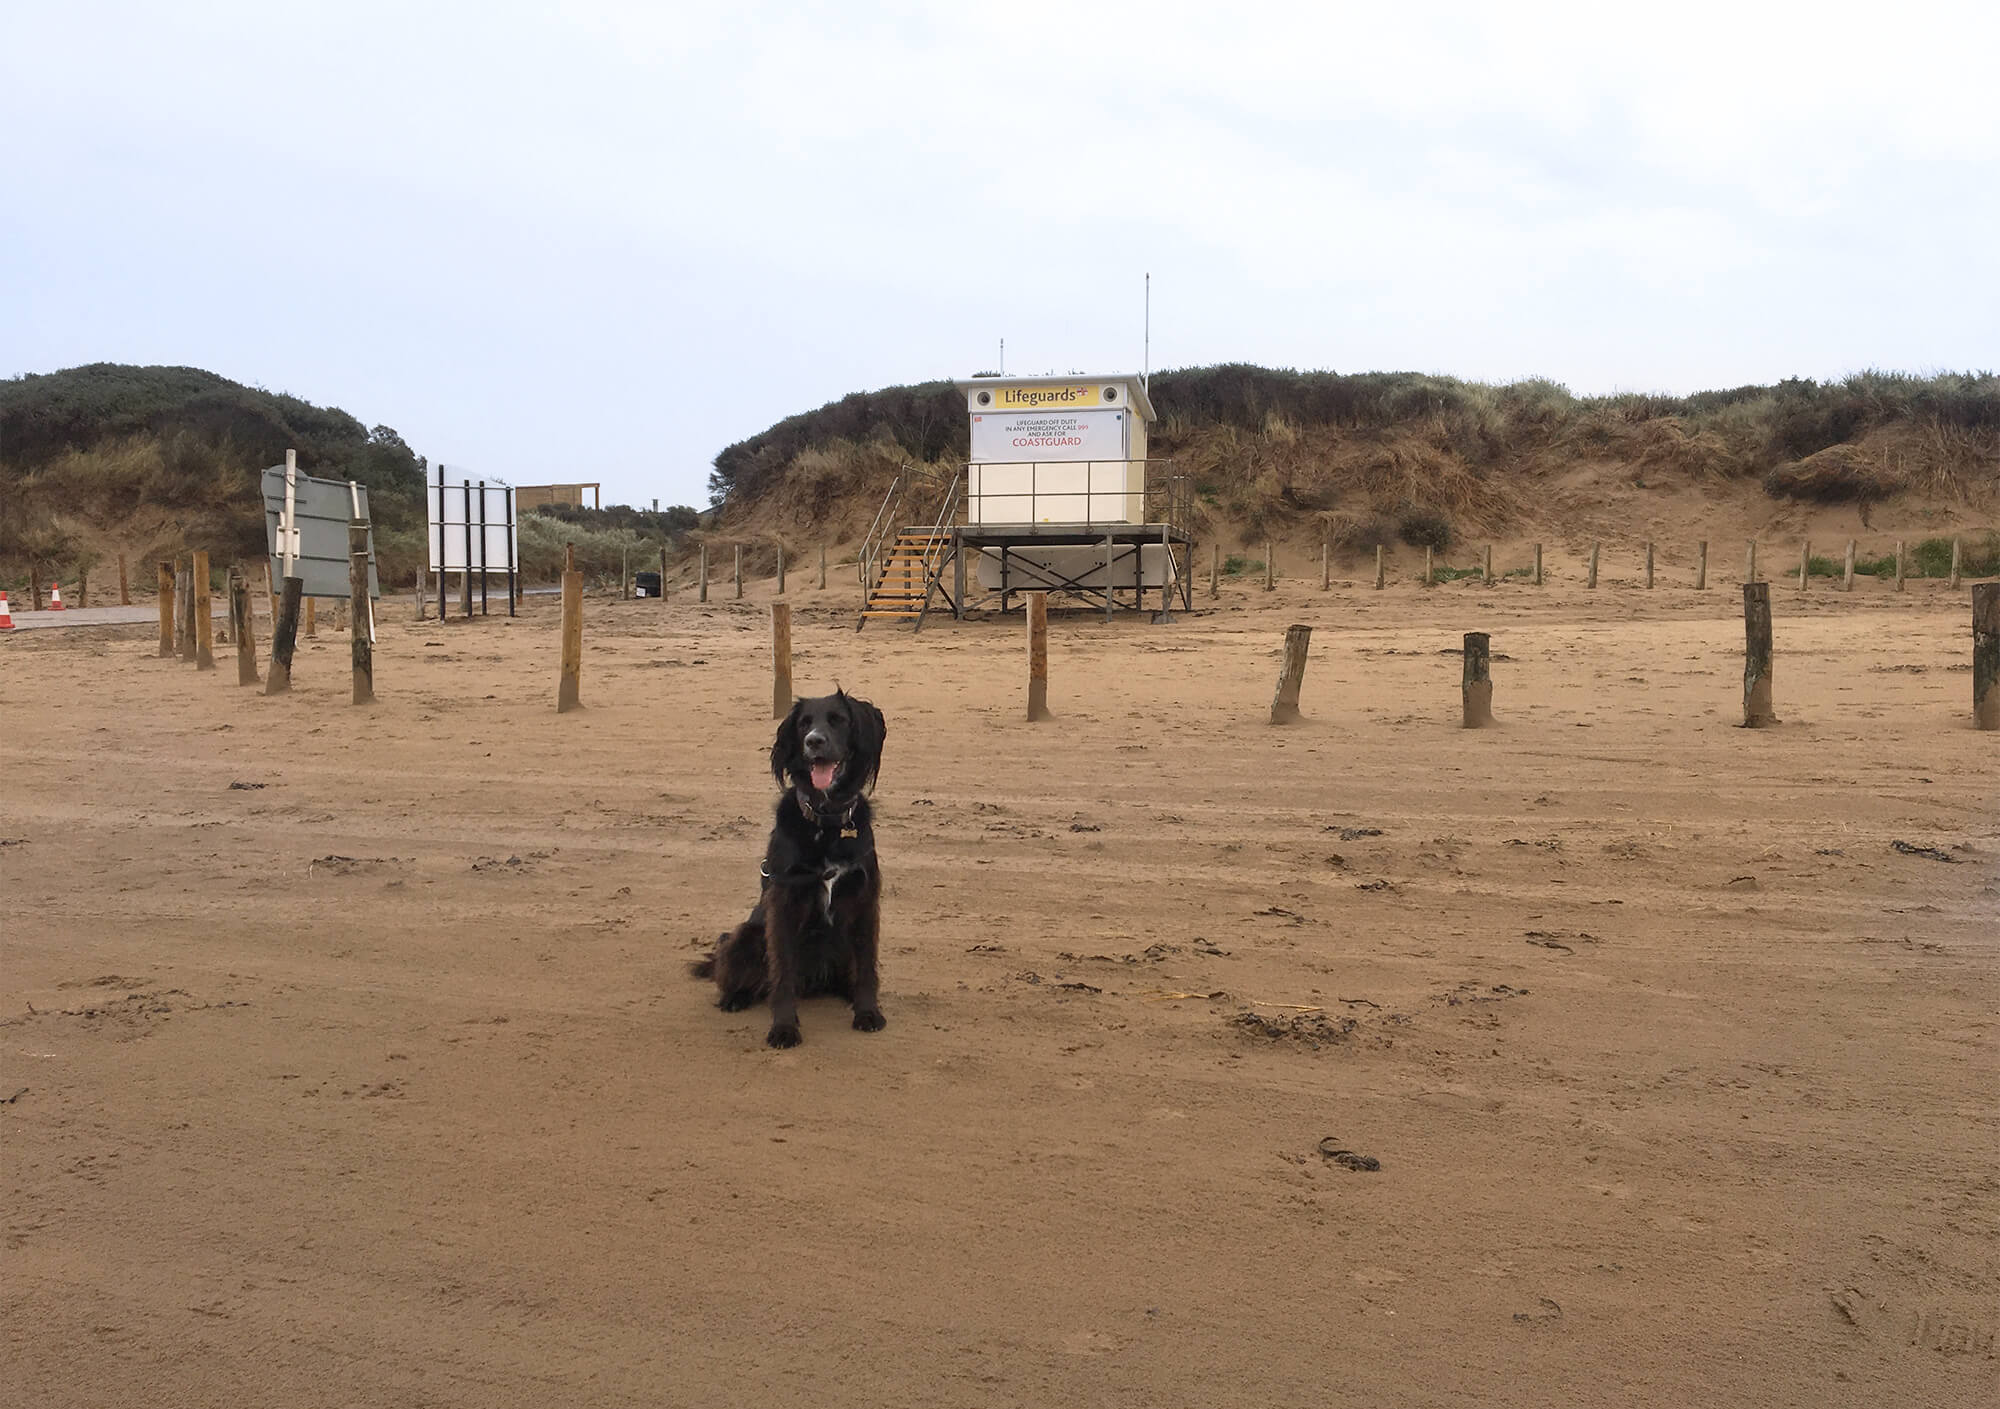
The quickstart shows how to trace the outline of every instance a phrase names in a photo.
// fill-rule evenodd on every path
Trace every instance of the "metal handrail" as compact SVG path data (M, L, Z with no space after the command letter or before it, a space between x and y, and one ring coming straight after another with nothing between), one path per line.
M871 566L876 560L883 538L895 529L895 513L912 474L911 468L905 467L894 478L876 515L863 539L857 563L858 571L864 590L872 591L875 584L870 581Z
M1149 458L1142 460L1045 461L1039 462L968 462L964 503L969 515L974 504L990 499L1026 499L1029 505L1027 522L1040 522L1039 509L1043 500L1084 500L1082 517L1064 521L1094 528L1101 522L1092 516L1091 500L1140 496L1142 522L1153 507L1164 506L1167 524L1177 531L1185 527L1191 502L1187 477L1172 472L1174 460ZM1039 488L1039 470L1045 465L1069 468L1107 465L1129 466L1136 464L1146 467L1140 489L1093 489L1044 491ZM982 486L976 493L972 488L970 470L974 467L1018 468L1025 464L1031 474L1027 491L988 491ZM1132 521L1122 518L1108 522L1128 525Z

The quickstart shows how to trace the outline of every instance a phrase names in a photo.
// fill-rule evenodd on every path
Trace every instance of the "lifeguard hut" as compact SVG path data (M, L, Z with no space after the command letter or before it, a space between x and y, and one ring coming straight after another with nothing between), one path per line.
M974 609L1012 610L1023 591L1046 590L1112 613L1121 606L1144 611L1153 592L1164 615L1176 599L1191 609L1192 552L1186 486L1170 462L1147 457L1148 428L1156 418L1144 377L1121 374L1104 376L977 377L960 381L970 419L970 454L964 467L941 478L906 469L892 485L862 546L867 599L858 626L872 619L909 619L918 625L938 598L959 618ZM913 509L929 521L907 522Z

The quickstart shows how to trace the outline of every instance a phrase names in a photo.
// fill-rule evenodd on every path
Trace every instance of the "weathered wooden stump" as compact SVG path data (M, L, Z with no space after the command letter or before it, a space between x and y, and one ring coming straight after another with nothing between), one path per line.
M583 604L582 574L574 569L574 552L572 544L565 549L565 570L562 576L560 666L557 708L559 714L580 708L580 674L582 650Z
M1023 594L1026 600L1028 663L1027 720L1032 723L1049 720L1052 716L1047 706L1048 664L1047 641L1047 591L1032 591Z
M1975 723L1980 730L2000 730L2000 583L1975 584L1972 592L1973 612L1973 682Z
M240 568L231 568L228 583L233 638L235 642L239 686L261 684L255 656L254 619L248 575Z
M1779 723L1773 709L1772 680L1773 649L1769 583L1745 583L1743 587L1746 646L1744 678L1744 727L1755 728Z
M1462 691L1463 713L1463 728L1478 728L1490 726L1494 722L1491 711L1492 687L1490 676L1490 638L1487 632L1472 632L1464 634Z
M268 696L288 692L291 688L291 669L296 647L303 587L303 579L288 576L284 580L274 624L272 652L264 692Z
M157 564L157 579L159 626L158 656L169 659L175 655L175 599L176 587L174 567L171 562L162 561Z
M1295 624L1287 628L1280 675L1269 721L1274 725L1295 722L1301 717L1299 702L1303 675L1306 664L1311 632L1311 626Z
M372 648L373 644L372 619L369 591L369 523L354 517L349 524L349 626L352 685L351 702L354 706L374 701Z
M195 662L198 670L213 670L217 668L213 653L213 623L210 590L211 577L209 559L206 550L193 553L192 568L194 583L193 606L194 618Z
M773 684L772 689L772 719L783 719L789 714L793 701L791 646L791 609L789 604L773 602L770 607Z

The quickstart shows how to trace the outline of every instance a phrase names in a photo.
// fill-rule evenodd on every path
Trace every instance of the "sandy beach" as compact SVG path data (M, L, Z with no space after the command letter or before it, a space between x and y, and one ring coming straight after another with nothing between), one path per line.
M1230 583L1170 624L1059 613L1051 629L1051 723L1026 724L1020 619L854 631L853 585L793 590L796 687L864 694L890 721L880 785L886 1032L857 1034L831 999L806 1004L802 1048L767 1051L762 1009L723 1015L684 966L751 904L772 795L766 581L740 601L590 601L580 712L556 715L557 604L531 597L521 618L415 623L408 601L383 603L374 707L349 707L346 636L325 628L299 651L292 695L264 695L156 654L148 627L33 632L0 641L0 1148L5 1194L3 1399L22 1405L1879 1405L1985 1406L2000 1400L2000 737L1971 729L1968 609L1938 584L1774 587L1777 729L1743 730L1739 589L1465 583L1375 591L1351 572L1337 585ZM1495 729L1460 729L1459 638L1492 632ZM1315 627L1298 725L1266 723L1285 626Z

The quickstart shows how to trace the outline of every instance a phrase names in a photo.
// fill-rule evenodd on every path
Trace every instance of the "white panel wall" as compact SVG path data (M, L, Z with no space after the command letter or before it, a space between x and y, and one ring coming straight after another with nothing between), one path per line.
M1144 513L1144 463L1121 460L1032 464L974 463L968 467L968 521L978 526L1035 523L1074 524L1140 523Z

